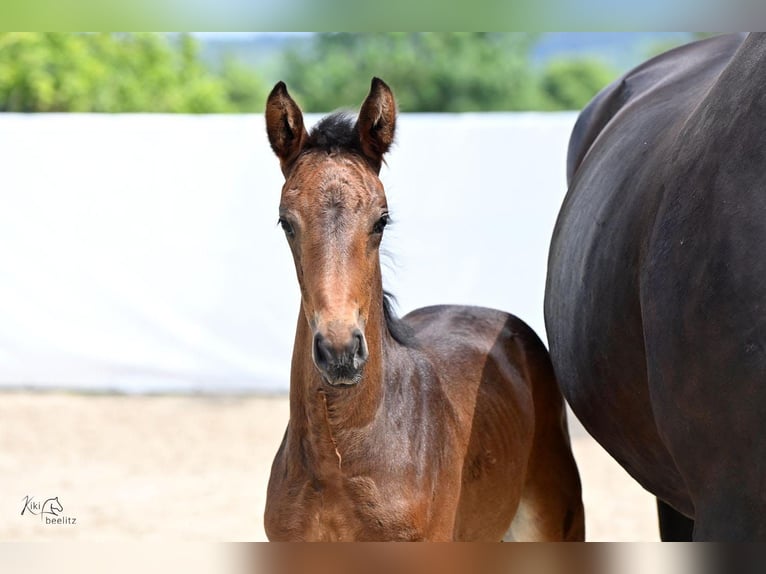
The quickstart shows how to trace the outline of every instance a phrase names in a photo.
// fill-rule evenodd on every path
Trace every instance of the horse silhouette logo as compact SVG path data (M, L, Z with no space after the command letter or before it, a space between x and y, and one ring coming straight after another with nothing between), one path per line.
M35 502L34 497L26 496L23 498L24 504L21 513L22 516L27 512L33 515L39 515L41 520L42 521L46 515L56 517L58 517L63 510L63 507L57 497L48 498L43 503Z

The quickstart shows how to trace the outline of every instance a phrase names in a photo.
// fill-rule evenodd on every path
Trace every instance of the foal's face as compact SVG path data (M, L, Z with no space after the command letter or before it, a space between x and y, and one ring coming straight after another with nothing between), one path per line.
M285 179L279 209L279 219L291 249L301 290L303 310L313 334L312 356L314 363L327 383L334 386L350 386L359 382L369 355L365 331L373 296L381 297L375 286L380 284L379 247L388 216L385 194L378 176L382 155L391 143L379 141L382 122L393 121L395 106L390 90L382 82L374 80L372 90L364 104L356 125L339 120L335 123L355 138L345 147L338 142L348 143L348 137L342 137L334 144L320 126L310 136L303 131L300 111L281 85L276 86L267 105L267 123L272 146L280 158ZM372 123L364 123L367 117L372 117ZM389 131L393 137L393 123ZM338 131L330 127L327 132Z
M349 154L328 154L322 150L299 157L282 190L279 216L294 257L306 317L314 333L313 359L329 384L346 385L357 383L368 355L365 330L374 284L379 281L378 250L388 215L383 186L366 161Z

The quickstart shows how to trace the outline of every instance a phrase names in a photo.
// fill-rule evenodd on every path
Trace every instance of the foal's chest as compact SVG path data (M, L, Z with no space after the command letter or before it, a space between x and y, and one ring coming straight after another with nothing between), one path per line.
M340 477L335 480L324 482L313 481L304 483L299 489L286 489L282 492L300 491L299 496L289 498L285 496L273 501L268 511L267 521L270 539L281 539L315 541L344 541L419 540L425 537L423 520L419 519L417 509L421 505L389 487L382 491L371 477Z

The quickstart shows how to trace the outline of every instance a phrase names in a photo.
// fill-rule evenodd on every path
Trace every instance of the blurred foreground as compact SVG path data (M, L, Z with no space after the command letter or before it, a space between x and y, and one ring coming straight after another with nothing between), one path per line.
M697 545L663 544L626 544L604 545L566 544L392 544L374 543L337 546L329 544L254 544L250 545L198 543L143 544L127 543L85 544L39 543L0 547L0 568L8 572L55 572L59 574L84 574L108 572L112 574L165 574L170 571L191 574L356 574L360 572L372 574L437 572L441 574L508 574L611 574L615 572L622 574L725 574L732 571L744 574L759 572L756 559L762 558L759 552L747 552L747 560L732 559L732 552L725 548ZM736 564L736 570L727 569Z

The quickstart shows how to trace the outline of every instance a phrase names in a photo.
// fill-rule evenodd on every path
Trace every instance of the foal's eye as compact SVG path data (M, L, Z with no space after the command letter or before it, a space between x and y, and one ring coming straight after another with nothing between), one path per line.
M388 214L384 214L374 225L372 231L373 234L378 234L382 233L387 224L389 220Z
M279 224L282 228L286 235L292 237L294 234L294 229L288 220L282 217L280 217L278 221Z

